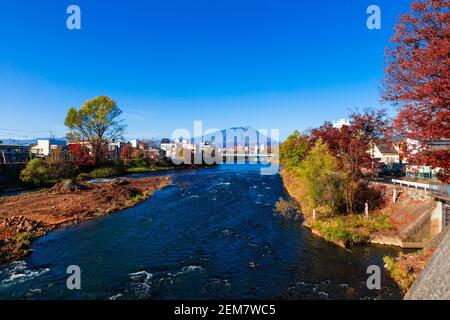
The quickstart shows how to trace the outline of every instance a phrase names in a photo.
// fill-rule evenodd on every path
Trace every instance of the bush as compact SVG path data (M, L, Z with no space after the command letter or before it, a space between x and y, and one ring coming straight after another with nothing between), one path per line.
M386 255L383 259L385 264L385 267L388 271L390 275L396 282L399 286L402 292L406 293L416 279L424 269L427 263L430 259L434 253L435 249L425 248L427 249L419 250L419 251L407 254L402 253L396 258L394 258Z
M300 213L300 209L299 207L294 201L290 200L286 201L286 200L280 197L278 202L275 205L275 206L274 210L278 213L289 218L296 218Z
M77 175L79 169L75 162L69 161L69 154L58 149L52 151L50 155L45 159L45 164L50 179L59 180L63 178L71 178Z
M34 239L34 234L30 232L24 232L17 235L17 241L21 242L24 241L30 241Z
M48 171L43 160L38 158L37 158L28 162L26 166L22 171L20 175L20 180L24 183L29 185L38 186L42 186L48 183L49 178Z

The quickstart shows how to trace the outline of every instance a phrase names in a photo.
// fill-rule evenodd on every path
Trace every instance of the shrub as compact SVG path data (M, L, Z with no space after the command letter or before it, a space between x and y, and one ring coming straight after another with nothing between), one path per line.
M49 177L49 178L57 180L64 178L70 178L74 177L78 173L79 169L75 162L69 161L69 154L58 149L55 149L45 160L45 164Z
M37 158L28 162L26 166L22 171L20 175L20 180L24 183L29 185L38 186L42 186L48 183L49 176L48 171L43 160L38 158Z
M280 197L278 202L275 205L275 206L274 210L280 214L289 218L294 218L298 215L300 214L300 209L299 207L294 201L290 200L286 201L286 200Z
M24 241L29 241L34 239L34 234L30 232L24 232L17 235L17 241L21 242Z
M427 263L433 254L435 250L433 249L427 248L413 253L405 254L401 253L397 258L393 258L389 256L385 256L383 259L385 264L385 267L388 271L390 275L396 282L404 293L409 289L415 280L418 276L424 269Z
M397 260L389 256L385 256L383 259L385 264L385 267L388 271L390 275L396 282L399 286L402 292L406 292L415 280L417 275L402 267L400 263L397 262Z

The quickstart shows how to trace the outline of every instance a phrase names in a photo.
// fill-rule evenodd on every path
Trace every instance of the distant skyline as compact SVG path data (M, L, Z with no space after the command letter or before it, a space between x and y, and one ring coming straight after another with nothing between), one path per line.
M397 18L409 9L411 0L388 1L384 0L317 1L271 0L124 1L88 0L58 1L37 1L0 1L0 139L43 137L50 131L57 137L65 135L64 118L69 107L79 107L87 100L99 95L107 95L114 99L123 111L123 118L128 125L127 138L160 138L169 136L178 127L193 131L194 120L202 120L204 127L221 129L239 126L250 126L255 129L280 129L282 139L295 130L304 130L322 123L348 117L350 108L380 107L379 92L383 75L384 53ZM366 26L366 8L375 3L382 9L382 30L368 30ZM71 3L81 7L82 29L69 31L66 27L66 9Z

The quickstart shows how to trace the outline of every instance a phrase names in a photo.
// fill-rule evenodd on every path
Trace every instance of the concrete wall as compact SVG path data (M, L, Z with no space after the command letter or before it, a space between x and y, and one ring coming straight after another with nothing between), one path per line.
M448 226L444 231L443 237L435 252L422 273L421 273L405 296L405 300L450 300L450 229Z

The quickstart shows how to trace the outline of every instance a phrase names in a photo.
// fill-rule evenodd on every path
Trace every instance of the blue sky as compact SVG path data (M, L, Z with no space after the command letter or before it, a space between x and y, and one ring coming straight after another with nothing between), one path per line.
M128 124L127 137L168 137L175 128L193 129L193 120L202 120L205 128L223 128L248 125L256 128L280 128L282 139L295 129L304 130L322 123L346 117L350 108L379 107L380 82L383 77L384 49L393 33L393 27L398 16L409 9L410 0L349 0L345 1L259 0L166 0L162 1L50 0L33 1L13 0L0 0L0 131L0 139L11 135L3 129L17 130L10 134L14 137L31 137L49 135L38 131L51 131L58 136L65 135L64 119L67 109L72 106L81 106L84 101L99 95L108 95L115 99L124 112L123 117ZM369 30L366 26L366 8L373 3L379 5L382 11L382 30ZM67 30L66 25L66 9L71 3L81 7L81 30Z

